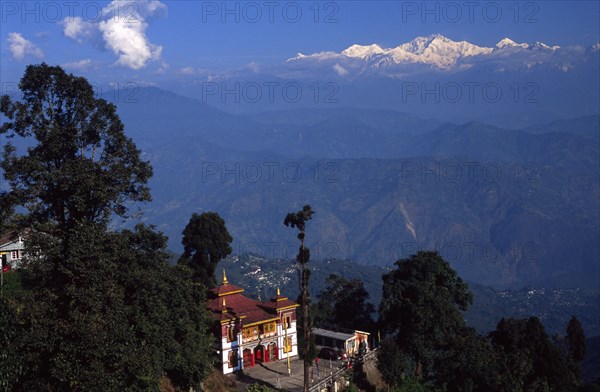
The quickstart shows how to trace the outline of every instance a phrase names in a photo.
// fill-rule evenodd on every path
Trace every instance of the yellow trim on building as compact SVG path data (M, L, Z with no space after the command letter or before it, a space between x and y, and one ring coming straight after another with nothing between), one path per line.
M294 304L296 305L292 305L285 307L281 308L277 308L277 311L281 311L293 309L300 306L299 304Z
M229 323L233 320L240 320L244 318L246 318L245 314L244 316L234 317L225 320L221 320L220 322L221 324L225 324Z
M239 290L223 293L218 294L219 297L225 296L227 295L240 293L244 291L245 290L241 289Z
M249 327L266 323L279 320L279 317L274 317L276 318L262 320L254 323L246 324L243 325L243 328Z

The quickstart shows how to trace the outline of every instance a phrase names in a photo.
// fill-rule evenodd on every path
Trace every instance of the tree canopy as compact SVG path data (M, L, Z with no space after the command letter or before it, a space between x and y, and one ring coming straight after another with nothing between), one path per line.
M338 275L330 274L326 280L327 288L317 295L318 300L315 307L315 322L317 326L335 330L360 330L373 332L374 321L371 314L375 312L374 306L369 302L369 295L364 287L364 283L358 279L353 279L349 280Z
M583 331L574 317L567 327L567 357L563 356L560 350L549 337L539 319L535 317L521 320L503 318L488 336L480 336L465 324L460 311L466 310L472 301L472 296L466 285L449 265L435 252L421 251L407 259L396 261L396 269L383 276L383 297L380 307L380 326L386 334L379 353L378 366L387 383L402 390L430 390L455 392L470 391L533 391L564 392L584 390L577 372L576 359L582 358L584 340Z
M28 65L19 86L23 96L23 101L13 101L6 95L0 99L0 111L8 120L0 128L0 134L7 137L1 166L11 190L4 195L2 205L27 207L32 222L54 222L62 229L72 228L79 222L107 223L112 213L123 216L128 212L127 202L150 201L149 189L146 183L153 173L150 164L141 160L139 151L131 139L125 136L123 126L116 112L115 106L102 99L95 98L93 88L85 78L66 73L58 66L41 65ZM18 153L11 139L15 137L25 138L30 145L26 154Z
M19 276L20 290L10 290L0 304L0 325L3 353L0 357L0 387L7 390L121 391L128 390L158 391L160 378L168 377L176 387L186 390L199 387L212 366L212 338L207 334L208 324L203 287L193 283L189 269L170 265L166 247L166 238L149 226L139 225L133 230L111 231L108 226L111 216L126 216L130 202L151 200L147 182L153 172L149 164L141 160L139 151L131 139L127 138L114 106L101 99L94 98L91 86L84 78L66 74L61 68L42 64L28 66L20 84L24 100L15 103L5 96L0 100L0 110L8 120L0 128L3 137L25 139L21 145L29 145L26 151L18 153L11 141L5 147L0 163L11 190L1 193L0 214L11 216L15 206L25 206L29 214L19 221L30 228L26 244L25 266L10 273Z
M231 246L232 238L227 229L224 221L217 213L211 212L199 214L193 214L183 232L183 236L182 243L184 247L184 252L179 262L190 267L194 272L194 279L198 282L202 283L207 287L214 287L216 283L215 270L218 263L232 252Z
M206 334L209 324L204 306L204 289L193 284L188 270L169 265L165 248L166 238L149 227L138 225L134 231L108 232L97 226L84 225L79 228L68 258L49 248L44 255L44 262L31 262L27 268L19 271L24 277L25 297L18 299L21 307L19 337L17 341L18 352L25 362L24 371L13 390L26 391L40 388L50 390L156 390L161 377L167 375L174 384L184 388L197 387L211 368L211 338ZM68 268L69 279L59 287L50 284L48 263L55 265L54 258L59 258Z
M545 331L544 327L537 317L532 317L528 319L508 319L502 318L494 331L490 333L491 342L499 357L499 372L505 376L504 385L512 390L533 390L562 391L566 392L576 390L575 375L569 370L562 357L558 348L553 343Z
M466 310L471 303L473 298L466 284L439 254L429 251L421 251L407 259L397 260L396 269L383 276L383 298L379 308L380 325L384 333L394 340L397 348L408 355L416 363L415 372L420 374L423 366L431 365L433 352L447 343L448 337L459 332L466 327L460 311Z

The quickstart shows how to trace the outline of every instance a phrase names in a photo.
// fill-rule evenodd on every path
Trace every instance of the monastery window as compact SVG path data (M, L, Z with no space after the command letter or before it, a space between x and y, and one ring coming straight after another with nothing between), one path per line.
M235 331L235 326L233 325L231 325L227 327L227 342L232 342L236 340L237 340L236 334Z
M251 340L257 340L258 338L258 326L252 326L243 329L243 337L244 341Z
M284 339L284 353L288 353L288 352L292 351L292 337L287 337L285 338Z
M270 322L263 325L263 332L264 334L268 334L275 333L276 331L276 323L274 322Z
M228 362L228 367L231 368L237 367L238 363L238 350L236 349L229 351Z
M287 329L291 328L291 314L288 314L284 315L284 328Z

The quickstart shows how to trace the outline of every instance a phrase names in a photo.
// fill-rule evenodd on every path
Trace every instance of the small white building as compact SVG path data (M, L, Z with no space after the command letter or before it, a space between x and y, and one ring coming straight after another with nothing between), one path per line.
M369 347L368 340L371 333L356 330L351 333L338 332L319 328L313 328L312 333L315 339L315 344L318 348L323 347L332 348L344 353L349 356L360 354L360 353L369 351Z
M222 361L222 370L224 374L235 372L253 366L257 363L265 363L287 359L298 355L298 345L296 325L296 308L300 305L281 295L278 288L275 297L266 302L257 301L242 295L243 289L239 287L229 284L224 271L222 284L208 292L207 306L215 322L214 332L218 340L218 351Z
M0 257L3 261L5 266L2 271L6 271L18 267L24 255L25 244L23 232L11 231L0 236Z

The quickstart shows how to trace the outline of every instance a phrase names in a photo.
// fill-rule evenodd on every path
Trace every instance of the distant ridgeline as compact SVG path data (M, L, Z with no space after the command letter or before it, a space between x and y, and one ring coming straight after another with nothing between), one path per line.
M128 132L155 169L151 183L154 201L143 207L145 222L152 223L169 236L170 249L179 251L182 230L192 212L215 211L224 219L234 240L234 253L255 253L271 258L293 258L298 248L281 221L290 208L309 202L316 212L310 246L312 260L351 259L363 264L386 266L421 249L438 249L464 279L500 288L541 287L598 287L600 251L599 197L600 131L598 115L562 120L548 116L547 123L510 130L474 121L459 125L419 118L399 111L346 108L296 109L251 115L231 115L199 101L155 88L140 88L135 94L136 104L119 105L118 110Z

